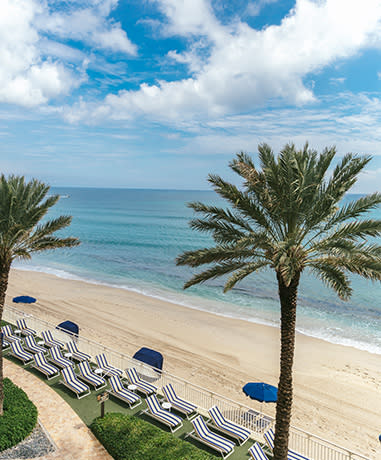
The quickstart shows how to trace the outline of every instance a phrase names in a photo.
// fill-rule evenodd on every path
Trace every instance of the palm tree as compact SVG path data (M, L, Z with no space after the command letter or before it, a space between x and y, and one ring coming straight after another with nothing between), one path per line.
M0 324L2 319L9 274L12 262L17 259L30 259L33 253L57 248L72 247L79 244L79 240L71 237L64 238L54 235L54 233L70 225L72 219L71 216L61 216L41 223L41 219L46 215L50 208L57 203L60 195L48 196L49 186L37 180L25 181L24 177L11 176L7 178L1 174L0 183ZM0 352L0 417L3 413L3 364L1 345ZM2 337L0 333L0 341L2 346Z
M347 274L353 273L372 280L381 280L381 248L374 240L366 241L370 237L378 237L381 232L381 220L357 219L381 203L381 193L374 193L344 205L339 202L355 183L359 174L371 159L367 156L361 157L350 154L345 155L328 178L327 172L335 155L335 148L326 148L320 155L306 146L298 152L293 144L287 144L277 157L268 145L263 144L258 147L261 170L257 169L248 154L240 153L228 166L244 180L242 190L216 175L209 175L209 181L216 192L231 205L225 209L196 202L190 203L189 207L202 216L189 222L192 229L211 234L215 242L215 246L185 252L177 258L177 264L195 267L207 264L205 271L195 275L184 285L184 289L217 277L228 275L223 291L228 291L247 276L267 267L275 271L279 291L281 335L280 372L276 413L274 460L286 460L287 456L293 394L292 373L294 350L297 297L300 278L304 270L308 269L336 292L341 299L346 300L351 296L352 289Z

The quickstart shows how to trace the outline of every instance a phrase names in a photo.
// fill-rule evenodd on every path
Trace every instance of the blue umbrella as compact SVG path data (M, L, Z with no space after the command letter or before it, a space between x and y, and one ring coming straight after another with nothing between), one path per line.
M257 400L261 402L277 402L277 394L278 390L277 387L261 382L251 382L246 384L243 388L243 392L252 399Z
M36 298L29 296L18 296L13 298L13 302L18 303L28 303L28 304L36 302Z

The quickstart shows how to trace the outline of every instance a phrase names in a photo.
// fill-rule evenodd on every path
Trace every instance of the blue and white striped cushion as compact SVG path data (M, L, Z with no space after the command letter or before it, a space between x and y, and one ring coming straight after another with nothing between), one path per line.
M55 362L60 365L64 367L69 367L73 366L73 363L69 360L62 356L61 351L58 347L55 346L50 349L50 353L53 360Z
M130 403L133 403L139 400L140 398L135 394L124 387L123 386L119 376L112 376L109 381L112 389L114 393L126 400Z
M210 431L206 425L205 422L201 416L198 416L197 418L191 421L196 433L201 439L205 441L211 445L216 447L222 451L223 453L227 453L231 452L234 448L235 444L229 440Z
M269 447L273 450L274 446L274 432L271 428L264 433L264 437ZM302 455L291 450L289 450L288 453L288 460L310 460L306 457L302 456Z
M34 337L31 335L29 335L25 337L25 342L28 349L36 353L40 353L40 352L44 353L46 350L42 347L38 345L35 341Z
M143 390L144 392L149 393L153 393L157 391L157 387L143 380L139 377L135 368L131 368L126 370L128 377L132 384L134 384Z
M116 392L122 391L124 388L119 376L117 375L113 375L110 379L109 381L113 391Z
M42 332L42 337L46 344L50 346L56 346L62 348L64 348L64 344L61 342L54 339L50 330L48 330Z
M20 329L25 335L25 333L29 335L35 335L36 333L37 332L32 329L27 327L25 319L20 319L16 321L16 324L19 330Z
M71 367L67 367L63 369L62 369L61 373L66 383L78 393L82 393L89 390L88 386L78 380L74 373L73 369Z
M42 352L35 355L33 357L36 367L45 371L48 375L52 375L53 374L58 373L58 369L46 361L46 359Z
M139 397L135 394L131 392L127 389L124 388L116 393L131 404L138 401L139 399Z
M108 374L113 375L122 375L123 371L108 364L105 354L101 354L96 356L96 360L99 367L100 368L106 371L107 371Z
M310 460L307 457L303 456L300 454L291 450L289 450L288 453L288 460Z
M164 394L167 400L174 406L178 408L188 414L192 413L196 410L196 406L190 403L189 402L179 398L176 394L172 385L173 384L169 384L165 386L164 385L163 390Z
M7 340L9 342L17 342L21 340L21 338L15 335L13 335L13 332L11 326L7 325L2 327L1 326L1 330L3 334L3 335Z
M255 443L249 450L249 452L254 460L268 460L268 458L264 452L261 446L257 443Z
M217 427L221 428L231 433L238 438L243 441L247 440L250 434L250 431L238 425L237 425L230 421L225 419L217 406L213 406L213 407L209 409L209 413Z
M267 443L271 450L274 448L274 433L273 429L269 428L271 429L267 430L264 434L264 437Z
M72 341L67 343L68 350L72 353L74 357L79 359L82 360L82 361L91 359L91 356L78 350L77 344L74 342Z
M78 366L79 370L82 376L91 381L94 385L99 386L105 383L105 380L101 377L97 375L92 372L89 364L87 361L83 361L78 364Z
M176 415L166 411L162 409L157 399L156 395L150 395L146 400L147 406L152 415L154 415L170 425L170 426L174 427L182 423L181 419Z
M33 359L33 355L28 352L25 351L22 347L20 341L15 341L17 342L13 342L10 344L11 348L13 354L18 357L22 360L24 361L28 361Z

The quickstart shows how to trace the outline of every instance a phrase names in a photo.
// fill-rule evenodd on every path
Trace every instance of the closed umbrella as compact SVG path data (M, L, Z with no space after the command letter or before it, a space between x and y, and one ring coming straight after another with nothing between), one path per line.
M14 303L26 303L28 304L36 302L36 298L29 296L24 295L22 296L14 297L13 300Z

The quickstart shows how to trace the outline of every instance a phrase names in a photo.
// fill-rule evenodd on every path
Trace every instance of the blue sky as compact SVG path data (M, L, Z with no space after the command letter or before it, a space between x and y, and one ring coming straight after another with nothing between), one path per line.
M373 155L374 159L355 187L356 193L380 190L381 175L381 2L377 0L350 1L345 0L16 0L2 0L0 4L0 131L2 172L36 177L53 185L204 189L209 171L233 179L226 165L235 153L242 150L256 155L258 143L267 142L277 151L291 140L300 147L307 141L317 150L335 144L339 157L348 152Z

